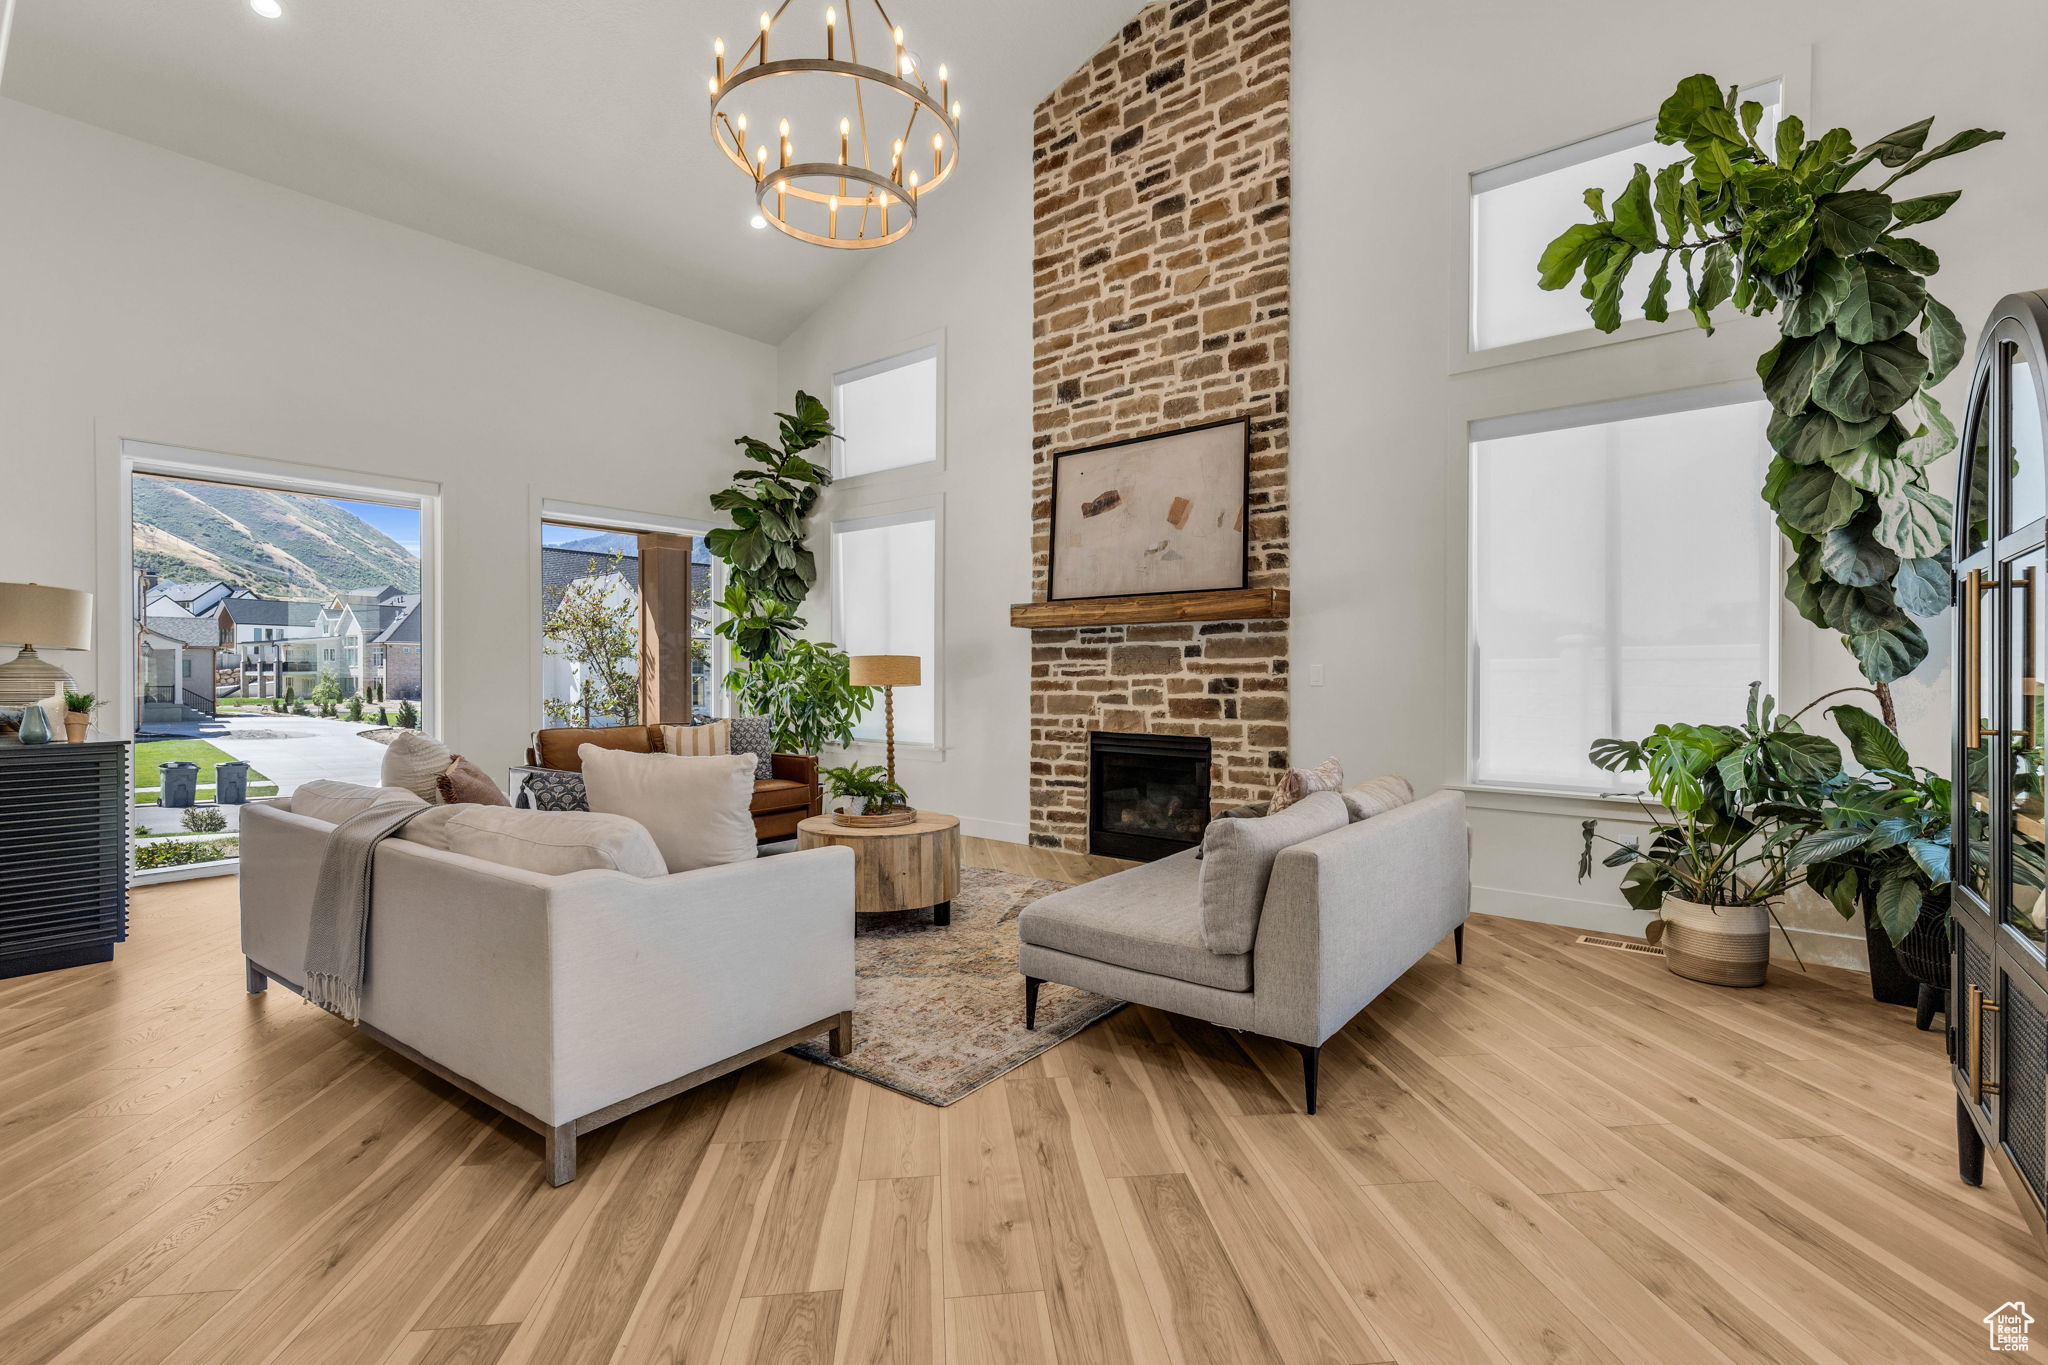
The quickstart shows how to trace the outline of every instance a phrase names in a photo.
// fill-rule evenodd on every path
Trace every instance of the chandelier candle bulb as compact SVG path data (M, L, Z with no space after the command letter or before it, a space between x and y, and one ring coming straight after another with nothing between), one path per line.
M897 25L893 30L893 40L895 52L895 67L898 74L902 74L904 70L904 36L903 29Z
M780 123L779 128L780 150L780 168L787 168L790 160L790 126L788 120L784 119Z
M714 39L714 48L716 64L716 84L722 85L724 80L724 69L725 47L722 39Z
M759 63L765 65L768 61L768 39L772 21L769 12L763 11L760 17Z
M942 172L942 156L943 136L935 133L932 138L932 145L934 161L934 176L935 180Z
M903 141L899 138L894 141L892 156L891 178L898 185L902 184L903 176L902 157L904 146Z
M755 176L757 183L765 178L766 172L767 149L764 144L757 147Z
M947 103L948 98L948 69L943 63L939 69L939 76L941 84L941 104Z
M956 131L960 120L961 112L961 106L959 102L953 102L951 106L951 115Z
M909 200L914 204L918 198L919 184L918 172L912 170L909 175Z
M827 46L827 60L836 60L836 10L828 5L826 12Z
M839 158L840 165L848 165L849 155L850 121L843 117L840 121L841 144Z
M721 84L720 80L714 76L709 82L709 91L711 99L715 102L720 92Z
M833 238L837 237L838 198L828 195L828 235Z

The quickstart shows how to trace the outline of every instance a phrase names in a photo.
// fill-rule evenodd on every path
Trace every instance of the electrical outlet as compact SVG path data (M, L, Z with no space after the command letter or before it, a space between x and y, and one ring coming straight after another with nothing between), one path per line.
M1324 665L1320 663L1314 663L1309 666L1309 685L1314 686L1324 686Z

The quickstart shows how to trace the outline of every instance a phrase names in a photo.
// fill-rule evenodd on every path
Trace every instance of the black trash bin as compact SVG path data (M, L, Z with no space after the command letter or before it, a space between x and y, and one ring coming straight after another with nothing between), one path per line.
M195 762L182 760L159 763L160 783L158 804L163 807L192 807L195 803L199 765Z
M249 765L246 761L231 761L218 762L215 767L216 777L216 803L223 806L245 804L247 800L247 777Z

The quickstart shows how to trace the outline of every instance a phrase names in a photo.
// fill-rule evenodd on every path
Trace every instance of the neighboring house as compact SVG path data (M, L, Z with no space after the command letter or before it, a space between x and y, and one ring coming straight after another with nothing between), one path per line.
M321 609L309 640L292 646L296 649L310 646L314 673L332 669L340 676L345 696L379 690L386 701L422 699L422 642L419 595L388 587L338 594Z
M207 718L215 715L220 651L233 647L236 624L230 607L220 601L206 615L192 615L168 600L146 614L138 632L141 722Z
M231 586L220 580L193 582L158 582L146 589L146 604L151 609L160 611L162 604L174 605L194 616L204 616L210 609L231 598L250 598L256 596L250 590Z

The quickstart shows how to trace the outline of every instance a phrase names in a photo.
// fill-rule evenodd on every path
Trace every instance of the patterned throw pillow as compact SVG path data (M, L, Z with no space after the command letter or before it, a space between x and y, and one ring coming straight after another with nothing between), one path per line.
M769 720L759 717L733 717L729 723L729 753L751 753L757 756L755 775L756 781L772 778L773 735Z
M1290 768L1280 780L1271 803L1270 814L1277 814L1313 792L1341 790L1344 779L1339 759L1333 757L1314 768Z
M521 796L533 809L560 812L580 812L589 810L584 779L580 772L548 770L526 772Z

